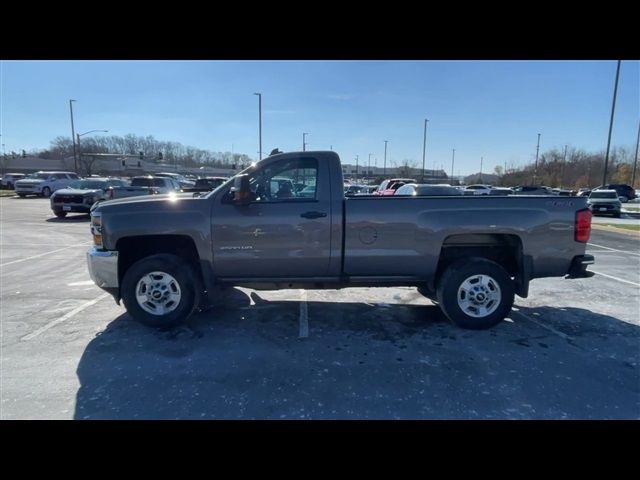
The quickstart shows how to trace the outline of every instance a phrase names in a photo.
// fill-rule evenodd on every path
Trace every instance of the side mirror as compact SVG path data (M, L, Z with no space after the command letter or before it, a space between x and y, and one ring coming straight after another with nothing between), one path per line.
M234 181L234 184L230 191L232 192L233 196L233 200L234 204L239 205L248 205L251 199L250 195L250 191L249 178L247 174L237 175Z

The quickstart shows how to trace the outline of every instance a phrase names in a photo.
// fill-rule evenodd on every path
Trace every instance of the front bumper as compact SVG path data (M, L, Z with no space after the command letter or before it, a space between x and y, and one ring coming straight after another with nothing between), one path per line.
M54 203L50 206L54 212L61 212L84 213L89 213L92 206L85 203L77 203L73 204L69 203Z
M87 260L89 273L91 278L97 286L111 293L117 292L119 287L118 276L118 251L101 250L94 247L87 252Z
M592 211L593 214L617 214L621 213L621 206L617 205L607 204L592 204L587 207Z

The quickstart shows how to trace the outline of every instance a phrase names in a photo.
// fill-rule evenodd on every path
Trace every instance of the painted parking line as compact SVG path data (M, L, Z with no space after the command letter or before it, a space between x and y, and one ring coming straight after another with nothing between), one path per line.
M596 247L611 251L622 253L626 254L640 257L640 254L638 253L620 250L609 247L604 246L590 243L587 243L587 245Z
M307 290L300 290L300 305L299 328L299 338L307 338L309 335L308 314L307 295Z
M525 319L543 328L564 339L569 341L573 340L573 338L565 334L546 324L542 323L531 317L514 308L512 312Z
M629 284L640 287L640 283L633 282L610 275L595 271L590 268L589 271L590 271L598 275L600 275L617 281Z
M71 245L73 246L69 246L59 249L55 250L24 258L16 260L2 264L0 264L0 267L4 267L10 265L26 261L34 259L48 255L65 250L72 248L76 248L78 246L74 245Z
M109 293L104 293L98 297L83 304L59 318L50 322L31 333L22 337L20 341L28 341L36 337L42 333L53 327L58 325L68 320L77 314L89 307L95 304L101 300L109 296Z

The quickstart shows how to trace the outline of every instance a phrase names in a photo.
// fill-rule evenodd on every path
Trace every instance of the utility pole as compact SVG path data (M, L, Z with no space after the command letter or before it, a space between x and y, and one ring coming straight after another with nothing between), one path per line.
M368 162L367 172L367 176L369 176L371 175L370 164L371 155L373 154L369 153Z
M332 145L330 145L330 149L332 152Z
M453 149L452 159L451 176L453 180L454 174L454 167L455 153L455 149Z
M306 144L305 139L306 135L310 134L308 133L303 133L303 151L306 151Z
M636 146L635 153L634 166L633 170L632 177L631 187L634 188L635 179L637 162L638 158L638 146L640 142L640 121L639 123L638 132ZM3 145L3 149L4 151L4 147Z
M257 95L259 99L259 160L263 159L262 158L262 124L261 103L261 98L262 94L260 93L254 93L254 95Z
M70 112L71 121L72 135L73 151L74 159L74 163L75 171L77 174L78 170L77 158L76 149L76 137L74 127L74 120L73 115L72 102L75 102L76 100L71 99L69 100Z
M564 172L567 156L567 150L568 146L566 144L565 146L563 160L561 168L560 181L560 188L563 188L564 184L563 180L564 178Z
M387 150L387 146L388 140L384 140L385 145L384 158L383 176L387 175L386 174L386 166Z
M541 135L542 134L538 133L538 139L536 153L535 166L533 178L533 185L537 184L536 183L537 171L538 160L539 150L540 139Z
M359 158L357 154L356 156L356 169L355 182L357 185L358 169L358 160Z
M424 183L425 169L426 148L426 139L427 127L428 119L425 119L424 124L423 148L423 152L422 173L422 177L421 182Z
M482 175L483 161L483 157L481 157L480 170L479 179L479 183L482 183Z
M614 93L613 97L609 129L604 169L603 176L602 185L606 184L608 162L609 158L610 146L612 131L614 116L617 93L618 84L621 62L622 61L618 60L615 80Z

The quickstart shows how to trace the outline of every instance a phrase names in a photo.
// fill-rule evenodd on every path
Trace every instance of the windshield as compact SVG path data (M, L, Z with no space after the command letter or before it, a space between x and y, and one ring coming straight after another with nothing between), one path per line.
M604 199L617 199L618 197L616 192L607 192L595 191L597 192L592 192L589 198Z
M42 173L34 173L26 176L25 178L30 179L40 179L45 180L49 178L50 174Z
M107 183L103 181L87 180L81 180L73 182L69 185L69 188L86 190L91 189L104 189Z

